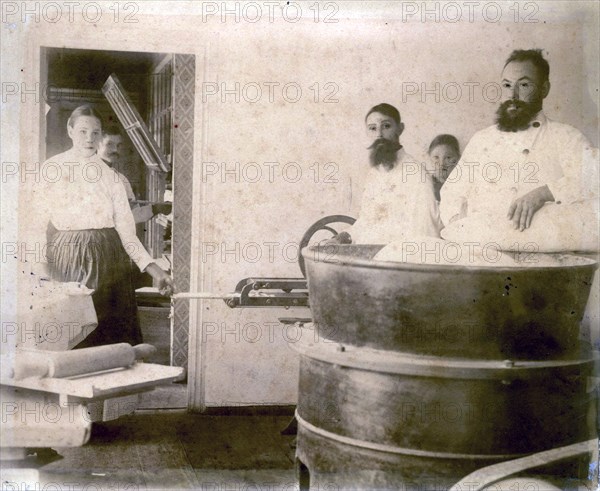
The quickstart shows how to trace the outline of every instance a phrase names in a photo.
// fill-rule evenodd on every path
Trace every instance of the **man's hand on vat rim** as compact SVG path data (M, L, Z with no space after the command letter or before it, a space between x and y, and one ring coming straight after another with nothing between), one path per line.
M175 292L174 284L172 279L170 275L162 269L155 263L150 263L146 269L145 272L149 273L158 284L158 289L161 295L166 296L172 296Z
M514 200L510 206L508 211L507 218L513 222L514 228L522 231L530 227L533 216L547 201L554 201L554 197L546 184L535 189L524 195Z

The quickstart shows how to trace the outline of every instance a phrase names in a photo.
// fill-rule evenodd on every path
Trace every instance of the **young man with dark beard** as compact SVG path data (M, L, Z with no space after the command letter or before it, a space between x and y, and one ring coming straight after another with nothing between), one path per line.
M405 128L398 110L390 104L382 103L370 109L365 118L367 134L371 141L369 148L369 159L370 167L366 176L359 217L347 234L340 234L338 241L359 244L385 244L400 240L407 240L425 236L438 237L441 225L437 203L434 195L432 178L425 170L424 165L418 162L406 152L400 142L400 136Z
M514 50L506 62L502 74L502 101L497 111L496 124L476 133L465 148L460 161L441 190L440 213L445 225L474 213L497 215L498 220L511 220L513 228L522 231L530 227L535 213L550 201L565 206L572 203L597 196L597 184L586 179L586 164L592 151L590 143L580 131L573 127L547 118L542 109L543 102L550 90L549 67L540 50Z

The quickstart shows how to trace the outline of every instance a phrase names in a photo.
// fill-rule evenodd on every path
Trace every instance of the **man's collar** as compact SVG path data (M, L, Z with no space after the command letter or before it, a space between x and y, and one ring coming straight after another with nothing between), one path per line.
M547 119L543 111L544 110L540 110L536 116L534 118L529 125L529 128L538 128L546 123Z

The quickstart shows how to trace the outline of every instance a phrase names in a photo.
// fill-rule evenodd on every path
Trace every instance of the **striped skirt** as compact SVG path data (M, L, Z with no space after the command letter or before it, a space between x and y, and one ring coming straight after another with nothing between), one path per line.
M49 238L48 257L49 268L52 279L64 282L78 282L94 290L92 297L98 320L98 327L74 349L124 342L134 345L143 342L137 314L137 309L132 272L132 265L115 228L98 229L67 231L54 230Z

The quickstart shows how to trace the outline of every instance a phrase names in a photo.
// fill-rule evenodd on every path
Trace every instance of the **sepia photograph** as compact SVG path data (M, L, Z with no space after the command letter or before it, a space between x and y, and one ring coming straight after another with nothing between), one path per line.
M111 490L294 491L393 490L410 491L599 491L600 262L600 3L594 0L394 1L323 0L271 1L30 0L1 2L1 219L0 470L2 491Z

